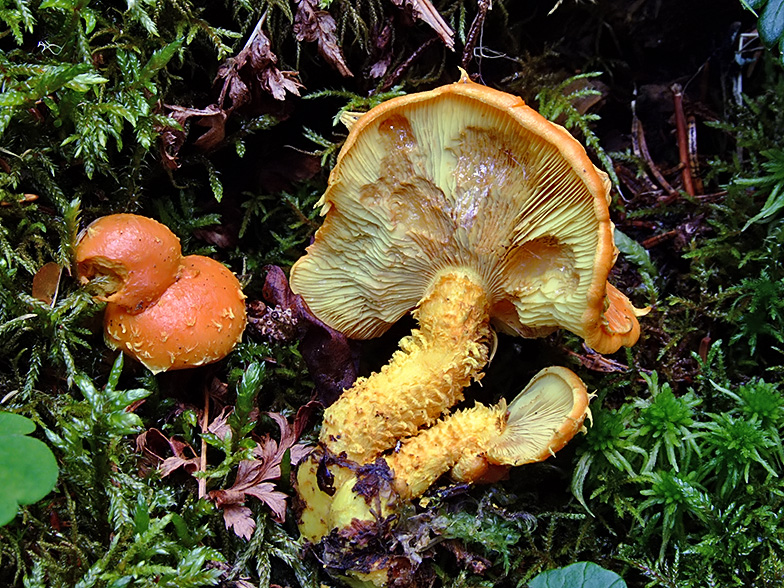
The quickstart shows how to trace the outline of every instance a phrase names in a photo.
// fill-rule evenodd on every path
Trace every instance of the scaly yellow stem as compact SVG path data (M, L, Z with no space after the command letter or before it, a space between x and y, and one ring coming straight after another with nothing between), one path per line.
M490 338L488 302L484 286L476 273L452 268L438 275L419 304L414 316L419 320L419 328L400 342L400 348L383 369L367 378L361 378L325 412L320 441L335 455L345 454L347 458L361 464L370 463L384 451L393 447L398 441L414 435L420 427L430 425L445 411L463 398L463 389L474 379L479 379L488 359L488 342Z
M460 411L446 417L434 425L403 443L399 449L384 458L394 475L394 486L401 499L406 500L420 496L444 473L457 467L460 481L472 481L481 476L489 464L484 455L491 441L500 435L505 425L506 404L489 407L479 403L472 409Z
M299 522L301 535L310 541L317 541L334 529L346 529L355 521L371 522L395 512L410 499L420 496L444 473L452 469L453 478L465 482L473 482L482 477L491 465L485 453L504 429L506 424L506 403L502 402L495 406L489 407L478 403L475 407L448 415L431 427L420 431L377 462L362 466L335 459L321 449L317 450L298 467L297 486L300 502ZM370 485L365 481L363 490L357 490L362 471L376 481ZM319 486L319 469L332 487L332 491L324 491Z

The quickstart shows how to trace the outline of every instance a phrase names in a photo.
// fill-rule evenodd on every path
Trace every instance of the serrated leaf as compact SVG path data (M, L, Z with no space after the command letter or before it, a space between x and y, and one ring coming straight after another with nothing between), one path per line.
M221 202L223 196L224 190L223 185L220 180L218 173L210 163L207 167L209 182L211 188L214 196L217 202Z
M529 588L626 588L626 582L617 574L591 562L579 562L565 567L544 572L535 577L529 584Z
M56 459L50 449L40 440L26 436L34 431L35 425L32 421L22 416L10 413L0 412L0 488L4 489L0 497L0 526L7 524L15 517L19 506L34 503L45 497L55 486L58 475L58 467Z

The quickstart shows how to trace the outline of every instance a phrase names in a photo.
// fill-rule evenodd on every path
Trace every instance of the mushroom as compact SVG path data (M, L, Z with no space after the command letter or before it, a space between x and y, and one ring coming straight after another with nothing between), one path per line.
M110 347L121 349L138 360L154 373L193 367L218 361L227 355L240 340L246 324L245 298L238 281L231 271L219 262L208 257L193 255L182 258L182 268L176 281L167 288L154 303L141 312L132 313L122 306L112 303L107 304L104 320L105 340Z
M333 493L318 486L318 470L326 458L323 451L317 453L318 458L305 463L298 472L298 492L305 505L300 514L300 531L307 540L315 543L333 529L346 529L355 521L371 521L391 515L404 503L422 495L440 476L449 471L454 481L467 483L494 481L510 467L546 460L564 447L583 427L584 420L589 414L589 396L585 386L576 374L564 367L549 367L540 371L507 407L505 400L492 407L478 403L472 408L455 412L403 442L383 458L387 471L388 488L381 485L371 501L355 490L361 470L336 458L331 465Z
M394 475L394 487L402 499L410 499L422 495L443 473L450 471L454 481L470 483L483 480L492 466L516 466L545 460L564 447L583 427L583 423L589 412L589 396L585 386L576 374L564 367L549 367L540 371L520 394L507 406L504 400L491 408L478 403L475 407L454 413L401 444L400 448L384 458Z
M81 284L88 285L97 293L95 298L124 307L130 313L140 312L154 301L177 279L182 258L180 241L168 227L151 218L133 214L122 213L101 217L90 224L79 235L75 249L76 273Z
M464 74L460 81L429 91L392 99L372 109L353 124L320 203L325 219L308 251L291 269L291 286L321 321L352 338L378 337L411 309L419 324L381 371L359 381L325 412L320 439L328 450L363 465L371 462L402 439L410 437L463 398L463 388L480 377L487 360L492 325L504 331L528 337L543 336L562 326L578 335L599 352L608 353L635 343L639 335L637 312L626 297L606 282L616 254L608 208L610 182L591 162L582 146L563 128L541 117L518 97L473 83Z

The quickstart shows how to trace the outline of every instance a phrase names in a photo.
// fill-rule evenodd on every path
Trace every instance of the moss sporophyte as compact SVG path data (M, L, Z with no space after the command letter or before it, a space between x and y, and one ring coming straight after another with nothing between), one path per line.
M465 76L457 83L387 101L351 123L350 133L320 201L325 219L308 251L291 269L291 287L326 324L357 339L378 336L411 309L419 325L381 371L360 379L325 411L318 450L300 467L297 478L302 507L300 531L311 542L394 515L405 502L420 495L445 471L464 483L498 478L508 467L548 458L581 429L588 410L588 394L580 379L566 368L545 368L507 408L504 401L493 407L481 405L440 418L463 398L463 388L483 376L494 328L526 337L539 337L563 327L584 338L595 350L606 353L634 344L639 336L638 310L606 280L616 255L608 209L610 182L592 163L582 147L565 129L544 119L516 97L472 82ZM381 558L346 571L355 578L381 586L387 582L387 563Z

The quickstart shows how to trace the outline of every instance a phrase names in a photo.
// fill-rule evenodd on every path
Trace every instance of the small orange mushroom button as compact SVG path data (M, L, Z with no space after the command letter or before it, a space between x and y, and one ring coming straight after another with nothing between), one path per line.
M151 218L133 214L122 213L105 216L94 221L80 233L75 250L77 277L83 285L90 284L97 293L96 298L124 307L129 312L139 312L153 302L177 279L182 259L180 241L169 228Z
M182 258L182 269L176 282L166 289L157 301L140 313L132 314L117 304L107 305L104 321L105 339L108 346L121 349L134 357L154 373L193 367L218 361L227 355L240 340L246 325L245 297L238 281L231 271L219 262L207 257L193 255Z

